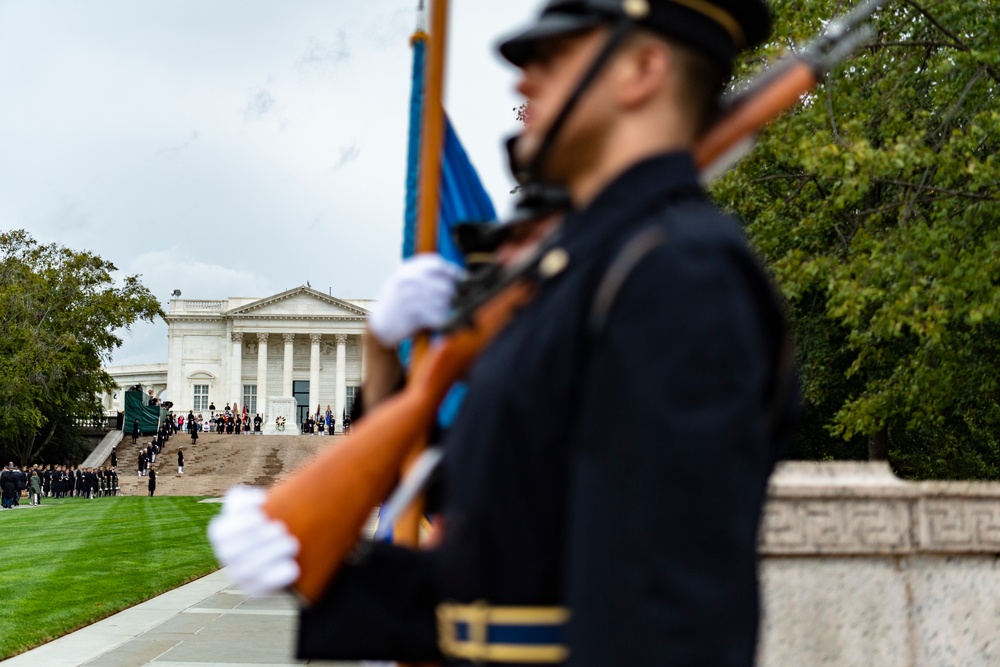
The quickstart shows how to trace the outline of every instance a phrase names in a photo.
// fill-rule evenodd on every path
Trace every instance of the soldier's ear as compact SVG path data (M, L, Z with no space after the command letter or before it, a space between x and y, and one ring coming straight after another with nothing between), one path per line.
M651 35L641 33L631 37L623 50L618 63L616 80L618 99L623 108L630 109L640 107L661 93L673 64L674 54L667 43Z

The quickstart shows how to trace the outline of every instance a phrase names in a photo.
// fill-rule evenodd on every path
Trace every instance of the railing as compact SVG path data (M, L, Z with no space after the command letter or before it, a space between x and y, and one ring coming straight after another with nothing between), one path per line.
M225 309L226 301L220 300L175 300L171 302L171 312L198 311L221 311Z
M82 429L100 431L108 431L117 429L117 416L102 416L100 417L74 417L73 422L76 427Z

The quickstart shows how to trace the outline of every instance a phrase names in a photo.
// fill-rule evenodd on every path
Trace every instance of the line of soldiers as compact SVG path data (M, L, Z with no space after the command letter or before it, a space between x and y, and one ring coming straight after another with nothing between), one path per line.
M248 435L252 432L256 435L260 435L263 419L259 413L252 418L247 414L243 416L227 414L214 415L210 420L210 431L228 434L241 434Z
M27 473L29 478L36 471L40 479L41 496L54 498L83 497L92 499L101 496L118 496L120 491L117 472L109 464L98 468L74 466L50 465L36 465Z

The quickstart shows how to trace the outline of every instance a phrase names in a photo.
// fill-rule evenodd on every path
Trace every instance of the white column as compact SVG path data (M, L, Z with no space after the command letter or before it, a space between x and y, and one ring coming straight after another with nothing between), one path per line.
M361 382L363 386L366 377L366 359L365 344L366 342L364 333L358 337L359 339L359 345L360 347L359 352L361 359Z
M231 373L231 381L229 389L229 395L231 396L242 393L241 380L242 382L242 352L243 332L233 332L231 336L232 344ZM231 398L225 398L219 406L224 406L225 404L231 402Z
M267 385L267 361L268 333L257 332L258 348L257 379L257 412L264 413L266 409Z
M335 413L335 417L337 421L337 432L343 432L343 417L346 401L346 348L347 334L337 334L335 338L337 343L336 356L336 376Z
M183 337L168 326L168 370L167 381L168 397L174 404L176 410L183 409L183 406L189 406L193 404L191 400L185 401L187 393L191 391L184 382L182 361L183 349ZM113 405L110 409L114 410Z
M311 349L310 354L310 375L309 400L308 411L312 415L319 400L319 399L320 351L321 334L310 334Z
M293 389L293 348L295 335L292 333L283 333L284 347L283 378L282 387L282 396L291 398Z

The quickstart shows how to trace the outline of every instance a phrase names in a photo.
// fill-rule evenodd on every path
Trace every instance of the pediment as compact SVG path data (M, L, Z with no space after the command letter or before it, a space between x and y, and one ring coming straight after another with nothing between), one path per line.
M367 318L368 312L362 308L307 287L298 287L245 305L230 311L226 314L232 318L333 319L349 319L354 320Z

